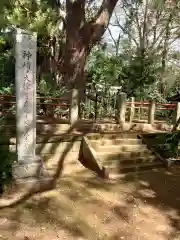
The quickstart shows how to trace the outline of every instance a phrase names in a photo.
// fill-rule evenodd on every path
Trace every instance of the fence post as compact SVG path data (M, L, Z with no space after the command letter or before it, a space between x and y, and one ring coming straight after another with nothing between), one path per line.
M134 117L135 111L135 106L134 101L135 103L135 99L136 98L132 97L131 96L130 103L131 101L129 109L129 114L128 118L129 122L132 122Z
M126 93L122 93L124 92L120 93L119 93L117 97L117 120L116 118L118 124L123 123L125 122L126 103Z
M148 124L154 124L155 112L155 101L153 100L152 99L149 103L149 107L148 120Z
M173 119L173 124L177 124L176 123L178 120L180 116L180 102L177 102L176 105L175 110L173 116L174 114Z
M140 110L140 120L143 120L144 112L144 108L142 107L144 107L143 103L143 99L139 100L141 101Z
M72 126L78 121L79 113L79 94L78 89L72 89L71 97L70 102L70 111L69 111L70 125Z

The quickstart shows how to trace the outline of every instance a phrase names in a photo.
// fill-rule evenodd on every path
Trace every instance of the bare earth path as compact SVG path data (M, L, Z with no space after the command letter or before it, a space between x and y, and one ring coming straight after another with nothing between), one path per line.
M56 240L60 239L77 240L87 239L94 240L98 239L107 240L113 239L138 240L171 240L180 239L180 168L175 168L170 171L164 170L150 172L146 172L129 177L124 177L119 181L115 183L105 183L84 171L77 176L70 177L61 179L56 190L35 196L22 204L10 209L5 209L0 211L0 239L17 240Z

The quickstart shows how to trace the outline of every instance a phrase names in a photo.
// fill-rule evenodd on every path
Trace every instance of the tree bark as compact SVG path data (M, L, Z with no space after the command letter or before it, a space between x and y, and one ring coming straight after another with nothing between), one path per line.
M86 81L84 72L87 58L93 46L99 42L101 38L108 26L109 21L116 4L118 0L104 0L99 10L95 16L91 21L87 22L85 18L85 0L76 0L72 3L70 0L66 0L66 11L67 13L65 30L66 28L66 37L65 52L62 72L63 76L63 83L67 88L69 90L73 88L76 88L80 90L80 99L83 99Z

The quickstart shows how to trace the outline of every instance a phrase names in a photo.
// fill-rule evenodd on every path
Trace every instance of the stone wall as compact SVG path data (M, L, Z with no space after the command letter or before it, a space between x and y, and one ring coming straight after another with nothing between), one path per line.
M80 162L78 160L81 142L82 137L81 136L69 135L70 136L65 136L48 137L46 136L37 139L36 150L36 154L42 157L44 164L45 168L51 176L52 175L56 173L56 171L60 171L63 176L80 172L84 170L84 168ZM9 148L11 152L16 152L16 148L15 139L11 139L10 143Z

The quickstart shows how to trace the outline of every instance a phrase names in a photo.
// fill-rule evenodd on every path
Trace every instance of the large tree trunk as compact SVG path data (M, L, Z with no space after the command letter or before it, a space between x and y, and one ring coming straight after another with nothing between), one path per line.
M62 72L63 70L63 83L69 91L73 88L76 88L80 90L80 97L82 100L83 96L84 88L85 84L84 71L85 66L87 57L88 53L87 55L88 42L84 42L83 36L80 30L82 25L84 25L85 21L85 16L84 7L85 1L76 1L73 3L69 1L66 1L66 9L67 13L66 20L66 40L64 60L63 67Z
M93 46L99 42L107 27L111 16L115 6L118 0L104 0L99 10L95 16L91 21L87 22L85 18L85 0L77 0L73 1L66 0L66 11L67 13L65 30L66 28L66 42L64 59L62 72L63 74L63 83L67 88L69 90L76 88L80 90L80 100L83 99L86 82L85 73L85 67L87 58Z
M72 88L76 88L79 89L80 93L80 99L83 99L84 92L85 86L85 76L84 72L87 56L87 51L86 46L84 46L81 44L77 44L77 42L74 38L72 39L71 40L71 44L68 44L66 47L66 53L64 57L64 61L63 68L64 66L63 73L64 73L63 80L64 85L67 89L69 92ZM75 46L75 45L77 46L73 48L72 45Z

